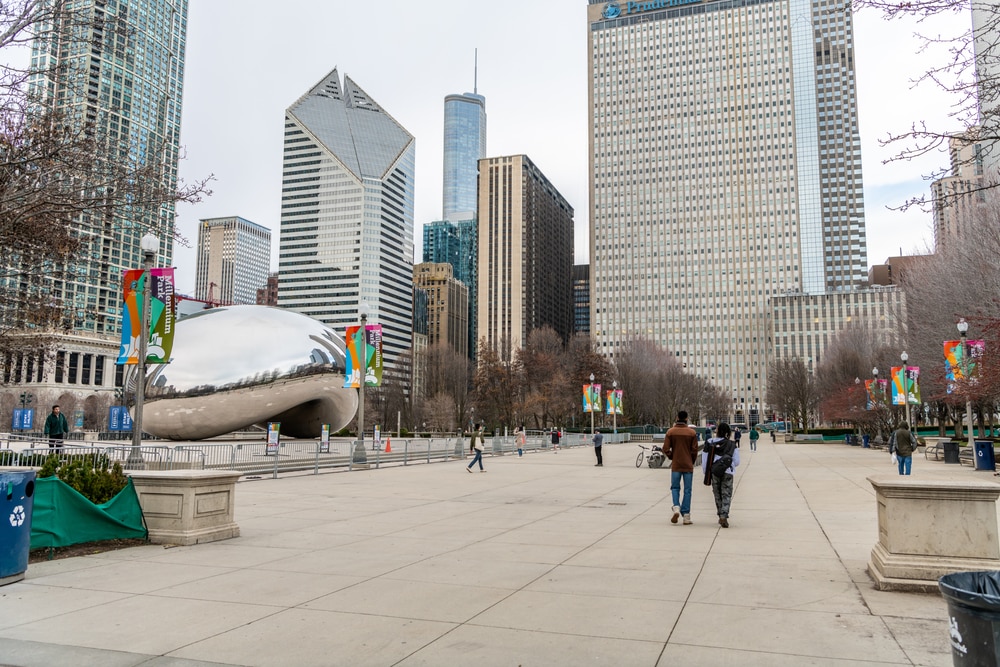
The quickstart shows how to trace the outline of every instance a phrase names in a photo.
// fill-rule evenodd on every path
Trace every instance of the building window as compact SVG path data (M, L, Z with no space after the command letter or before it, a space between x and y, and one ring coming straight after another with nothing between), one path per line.
M94 371L94 385L99 386L103 386L104 382L104 369L106 361L105 355L97 355L95 360Z
M77 380L79 363L79 353L73 352L69 354L68 384L77 384Z
M66 354L62 351L58 351L56 357L56 364L54 380L58 385L64 382L64 371L66 359Z

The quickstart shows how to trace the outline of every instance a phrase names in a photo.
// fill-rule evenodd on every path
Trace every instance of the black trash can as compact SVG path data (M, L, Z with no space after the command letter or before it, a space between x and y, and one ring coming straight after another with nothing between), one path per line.
M943 443L942 448L943 446L944 462L947 463L956 464L960 463L959 456L959 451L960 443L953 441L948 441Z
M1000 663L1000 571L973 571L949 574L939 578L939 588L948 603L950 639L954 666L967 667L997 667Z
M994 445L992 441L974 441L975 465L976 471L996 471L996 463Z
M0 520L0 586L23 580L28 564L29 555L35 472L32 468L5 468L0 470L0 500L3 510Z

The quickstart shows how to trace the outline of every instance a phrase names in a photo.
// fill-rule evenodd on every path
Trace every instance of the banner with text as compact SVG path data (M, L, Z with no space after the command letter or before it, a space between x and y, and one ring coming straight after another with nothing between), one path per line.
M891 370L892 381L891 394L893 405L921 405L921 400L918 382L919 372L919 367L913 366L899 367L893 367Z
M583 412L601 412L601 384L585 384L583 387Z
M169 363L174 334L176 303L174 292L174 267L152 268L148 273L140 268L123 271L122 336L119 357L116 364L138 364L143 295L146 280L150 280L150 315L147 346L147 363Z
M382 325L366 325L366 330L363 334L360 326L353 326L347 327L345 340L347 348L345 380L344 388L361 388L361 369L365 368L365 386L380 386L382 381L383 365L382 334ZM365 358L362 364L362 350Z
M964 379L967 375L971 382L975 381L977 362L982 356L985 349L985 340L967 340L969 359L965 359L965 353L961 340L944 341L944 355L947 393L953 393L956 381Z
M622 414L622 396L623 390L608 390L606 398L606 414L615 414L619 415Z

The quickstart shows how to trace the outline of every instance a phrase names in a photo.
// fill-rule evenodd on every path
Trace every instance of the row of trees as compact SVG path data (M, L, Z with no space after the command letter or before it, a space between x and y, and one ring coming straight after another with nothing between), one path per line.
M967 227L975 233L948 238L934 254L917 257L897 279L905 297L900 312L887 313L890 322L898 323L898 335L893 341L877 334L871 322L857 322L831 342L813 375L799 359L777 361L769 366L768 401L795 422L807 425L819 422L849 423L871 433L884 433L895 423L906 420L904 409L883 406L868 411L864 381L873 378L872 368L879 368L879 378L891 380L890 369L902 365L901 352L908 353L907 365L920 367L919 384L923 404L914 408L913 419L934 421L942 431L952 423L961 431L967 397L971 399L980 431L984 433L995 421L1000 407L1000 190L983 193L972 224ZM969 323L968 339L985 340L985 355L976 362L977 373L973 379L955 382L950 393L943 356L943 341L961 340L955 324L962 318Z
M411 397L403 391L406 381L386 381L383 386L366 391L366 429L377 423L394 429L398 414L403 427L442 432L466 428L473 422L483 422L490 430L523 426L529 429L543 429L590 422L582 410L582 388L593 374L595 384L602 384L602 404L614 382L623 393L623 414L615 418L618 426L654 424L660 426L672 424L679 409L688 411L692 420L725 418L732 403L719 388L687 372L670 352L645 339L632 340L612 361L599 354L589 336L575 336L565 343L550 326L531 332L523 348L516 348L507 341L496 347L480 343L478 363L474 365L443 343L432 346L402 364L401 375L405 375L412 360L420 393ZM595 424L611 424L611 416L595 415Z

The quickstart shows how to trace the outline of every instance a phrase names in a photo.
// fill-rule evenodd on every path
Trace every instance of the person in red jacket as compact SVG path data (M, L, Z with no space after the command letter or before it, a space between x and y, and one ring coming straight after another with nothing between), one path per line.
M695 463L699 450L697 433L688 424L688 412L680 411L676 422L666 433L663 445L664 454L671 460L671 489L673 505L671 523L677 524L679 518L683 515L683 525L692 525L690 513L693 474ZM682 499L680 494L682 482L684 488Z

